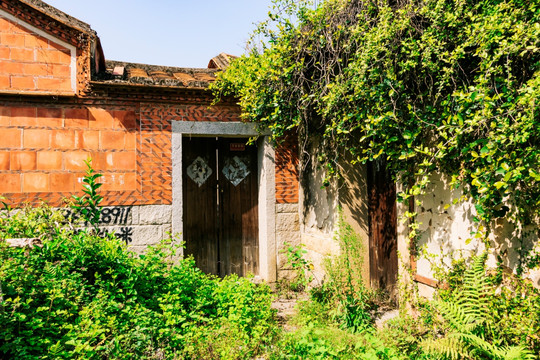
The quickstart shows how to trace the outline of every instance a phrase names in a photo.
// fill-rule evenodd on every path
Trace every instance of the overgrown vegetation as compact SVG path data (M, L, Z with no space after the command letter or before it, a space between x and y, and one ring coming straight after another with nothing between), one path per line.
M281 250L280 252L285 254L287 258L287 264L294 275L292 279L278 281L277 287L281 295L289 296L285 294L290 291L295 292L302 292L307 289L307 286L314 280L314 276L312 272L313 268L312 262L306 259L304 255L308 252L303 248L303 244L296 245L292 245L286 242L284 243L285 249Z
M373 324L374 317L379 307L385 307L385 303L381 302L381 297L366 288L362 279L362 249L361 240L351 227L341 221L340 230L335 240L339 242L341 255L326 259L325 270L327 275L324 281L309 289L309 299L299 303L298 313L293 321L298 330L282 334L280 340L270 350L269 359L407 359L406 355L401 354L397 346L385 342L379 339ZM295 255L303 258L305 253L300 252ZM306 258L297 263L310 263ZM300 268L301 275L305 269Z
M405 188L399 199L406 200L423 193L433 174L443 173L475 201L479 237L488 238L494 218L505 218L516 224L522 238L528 225L538 220L540 207L540 130L538 98L540 89L540 4L530 0L418 0L388 1L328 0L323 2L276 0L276 12L269 14L276 27L262 25L257 32L269 41L233 63L212 86L217 96L238 95L245 117L272 131L276 139L297 128L306 150L312 141L322 145L318 158L330 177L340 172L340 161L352 157L354 163L382 161ZM494 271L485 268L485 255L459 262L439 279L449 287L438 291L435 301L414 299L414 316L403 314L377 330L373 322L382 304L379 297L367 289L362 280L360 240L343 223L338 239L343 254L328 261L326 280L310 291L310 299L300 306L296 331L281 334L275 323L270 288L233 276L222 280L203 274L189 257L172 264L176 249L163 244L138 257L112 236L101 238L91 231L73 232L60 213L45 207L27 209L0 215L0 239L16 237L41 238L42 246L15 249L0 240L0 357L23 359L51 358L164 359L248 359L258 356L279 359L535 359L540 352L540 292L530 283L499 268ZM75 200L80 209L88 209L84 219L94 226L99 212L98 176L88 168L85 195ZM289 247L289 259L298 273L296 288L304 288L310 280L307 261L301 248ZM540 257L523 253L520 265L538 266ZM417 238L417 225L411 222L411 240ZM312 160L307 150L303 163Z
M172 263L176 249L164 243L139 256L128 251L125 244L111 236L102 239L91 230L74 232L60 211L43 206L36 208L25 208L0 215L0 329L0 358L43 359L249 359L259 356L270 359L532 359L540 350L540 294L531 284L499 271L486 271L483 257L477 258L470 267L459 261L447 278L448 288L440 291L437 301L415 303L418 313L414 318L405 314L388 322L383 329L375 329L374 318L391 304L365 287L362 278L361 239L344 223L337 238L342 250L341 255L327 260L327 276L322 284L309 290L310 299L300 304L294 331L284 332L278 328L271 305L274 296L267 285L254 285L249 279L232 276L222 279L206 275L196 268L192 257ZM10 247L2 238L38 237L43 243L23 248ZM310 264L301 251L293 257L299 264Z
M231 276L221 280L204 274L196 268L192 258L186 258L173 265L171 258L177 250L165 244L151 248L145 255L138 256L128 251L124 243L112 237L102 238L86 231L74 232L57 224L63 220L61 212L42 207L34 209L26 208L11 217L1 216L0 221L0 239L46 235L41 246L30 248L9 247L5 241L0 241L0 280L3 297L0 306L0 358L35 359L98 359L179 359L186 358L209 359L232 359L254 357L275 335L274 311L270 307L273 296L267 285L255 285L249 279Z
M276 336L275 312L270 306L274 295L266 284L256 285L250 279L231 276L221 279L201 273L190 256L175 262L178 246L171 245L173 239L148 249L144 256L129 252L124 242L111 235L101 238L96 230L101 210L98 179L101 175L95 172L87 160L88 171L84 179L83 196L75 198L73 206L80 223L72 223L73 218L65 219L63 209L54 210L46 205L34 208L28 206L14 210L8 208L0 214L0 346L0 359L246 359L259 355ZM13 238L38 238L38 242L26 247L13 247L4 240ZM83 225L91 225L90 229L79 228Z
M368 1L353 0L301 1L277 0L275 10L255 34L268 40L236 61L222 74L213 86L216 96L237 95L245 118L271 130L277 139L292 129L298 129L301 140L304 167L311 161L311 142L320 144L318 161L327 168L328 177L340 172L340 161L351 156L355 164L381 160L405 188L399 196L403 200L422 193L435 173L445 173L454 187L464 188L467 197L474 199L480 237L486 239L491 231L491 220L505 216L523 232L517 236L526 239L525 226L538 221L540 206L540 117L538 103L540 90L540 7L537 1L509 0L469 1L465 0L390 1L386 0ZM417 226L412 222L410 234L412 240L416 239ZM528 256L523 253L523 264Z
M300 137L302 169L306 172L320 165L325 168L328 179L341 173L340 164L352 158L352 164L375 162L385 166L402 186L398 201L409 201L411 211L406 213L409 221L410 251L415 255L419 228L413 208L422 206L421 198L433 179L442 175L454 189L462 189L464 196L453 200L453 205L469 198L475 204L476 237L489 252L494 220L504 218L514 226L515 248L520 258L515 269L518 274L539 266L539 258L525 242L534 238L540 216L540 116L538 104L540 88L540 5L537 1L507 0L468 1L464 0L387 1L333 0L277 0L268 20L258 27L252 40L262 36L263 42L253 44L249 53L233 62L212 86L216 97L237 96L245 118L271 131L277 140L296 130ZM435 303L410 297L416 317L402 315L376 333L377 341L369 341L374 352L354 352L355 345L375 334L371 323L378 304L361 282L361 278L347 262L358 257L352 253L327 271L331 277L319 288L313 289L310 300L303 309L304 326L285 341L285 348L299 358L318 358L503 359L532 358L539 353L540 293L527 280L505 272L501 263L495 272L484 267L484 256L456 261L449 272L439 274L439 280L449 288L439 290ZM316 144L318 164L310 164Z
M392 302L365 287L361 276L362 261L358 254L362 253L361 239L345 224L341 223L338 239L342 252L339 256L328 259L326 271L328 275L324 283L310 290L310 299L300 304L295 323L298 329L290 333L283 334L281 340L272 348L271 359L459 359L537 359L540 352L540 291L515 275L503 274L501 268L497 271L488 271L485 266L486 254L472 258L469 265L463 261L458 262L443 279L449 286L439 290L434 301L419 299L414 300L415 316L402 309L400 316L390 320L382 327L374 326L374 319L382 312L391 308Z
M444 326L444 336L439 338L426 340L423 345L427 352L437 356L451 359L474 358L507 359L534 359L534 355L527 345L523 344L518 340L517 345L513 345L515 339L509 339L505 337L500 325L495 322L498 312L505 309L500 306L495 306L491 309L492 301L495 297L493 286L489 286L485 268L486 255L474 257L472 264L463 273L461 286L445 293L440 300L433 303L434 308L440 313Z

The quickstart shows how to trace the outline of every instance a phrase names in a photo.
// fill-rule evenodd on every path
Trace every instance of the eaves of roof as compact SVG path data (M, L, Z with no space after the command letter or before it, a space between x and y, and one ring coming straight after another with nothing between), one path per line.
M70 27L85 33L97 36L97 33L92 29L90 25L76 18L71 16L40 0L19 0L20 2L25 4L29 6L63 24Z

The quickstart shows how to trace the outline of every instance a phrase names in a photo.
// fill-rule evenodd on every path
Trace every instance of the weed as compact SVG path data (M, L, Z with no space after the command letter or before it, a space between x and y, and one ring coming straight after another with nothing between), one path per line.
M97 193L98 189L103 185L97 180L104 175L96 172L92 167L92 160L88 158L85 162L87 168L86 173L83 179L83 190L84 195L80 196L72 195L74 202L71 207L80 214L85 223L93 226L96 231L97 229L101 213L100 203L103 201L103 197Z
M315 278L312 271L313 269L313 263L304 257L307 253L303 244L295 245L294 246L286 242L284 244L286 248L279 252L285 253L287 257L287 264L295 273L294 278L288 282L288 288L295 292L303 292L307 287Z

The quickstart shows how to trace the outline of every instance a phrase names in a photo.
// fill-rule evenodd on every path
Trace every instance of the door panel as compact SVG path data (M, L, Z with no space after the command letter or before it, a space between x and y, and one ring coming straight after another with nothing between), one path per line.
M370 275L372 288L386 289L392 294L396 291L398 267L397 248L397 223L396 200L396 187L389 173L386 169L385 161L377 160L368 164L369 217L370 237L369 235Z
M219 169L220 205L221 225L220 248L224 252L221 259L222 269L222 275L227 275L233 273L244 275L250 273L258 275L258 185L257 152L256 145L244 145L247 139L221 139L219 153Z
M255 145L245 145L248 139L183 138L183 195L184 239L186 243L186 253L194 256L197 266L205 272L225 276L231 274L246 275L250 273L257 275L259 266L258 231L258 180L257 149Z
M186 253L194 256L197 266L206 273L218 275L218 220L216 162L216 138L184 138L182 143L183 157L182 165L183 181L183 235L186 245Z

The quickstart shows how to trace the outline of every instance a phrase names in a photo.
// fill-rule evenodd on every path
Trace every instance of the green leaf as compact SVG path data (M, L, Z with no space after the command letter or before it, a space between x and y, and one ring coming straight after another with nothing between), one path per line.
M499 189L504 186L507 186L506 182L500 181L496 182L495 181L494 186L497 188L495 189Z

